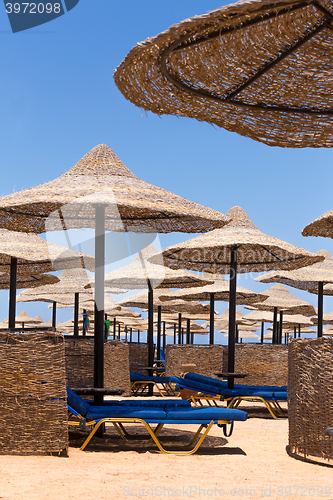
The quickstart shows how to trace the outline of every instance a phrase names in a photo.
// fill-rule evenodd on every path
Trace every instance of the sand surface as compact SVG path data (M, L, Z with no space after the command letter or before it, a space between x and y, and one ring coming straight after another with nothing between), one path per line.
M82 435L76 433L72 435L68 458L47 456L0 456L0 499L71 499L76 500L140 498L254 498L258 499L303 498L320 498L333 499L333 468L302 462L291 457L285 452L288 441L288 421L284 419L278 421L268 418L250 418L245 422L236 422L233 434L228 438L223 437L222 430L215 426L197 453L190 456L172 456L160 454L152 442L133 442L124 445L111 428L106 442L97 438L83 452L77 448L82 442ZM197 426L168 426L160 435L165 444L169 443L167 435L182 441L192 436ZM144 431L135 426L131 429Z

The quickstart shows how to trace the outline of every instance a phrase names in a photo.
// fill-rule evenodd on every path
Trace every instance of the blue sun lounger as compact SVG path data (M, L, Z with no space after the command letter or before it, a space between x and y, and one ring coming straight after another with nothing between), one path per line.
M177 377L151 376L138 373L130 371L131 389L135 395L143 395L145 391L149 385L153 385L157 390L162 397L166 396L177 396L178 392L176 389L176 384L178 384L180 379ZM164 391L163 393L162 388Z
M263 403L271 414L275 419L286 416L286 412L281 407L279 403L287 401L287 386L256 386L236 384L233 389L227 389L227 382L210 377L203 376L195 373L187 373L178 386L182 387L200 392L201 394L190 397L194 404L202 406L205 401L209 406L213 405L218 406L217 402L227 400L227 408L238 408L242 401L259 401Z
M234 421L246 421L247 413L241 410L224 408L202 408L192 407L179 401L174 402L178 406L171 406L172 401L151 402L145 401L145 405L124 404L120 405L115 404L100 406L94 406L85 401L68 388L67 391L67 401L70 417L69 424L83 428L91 426L92 430L80 449L83 450L88 444L100 426L106 422L111 422L122 439L126 439L128 435L124 430L124 424L142 424L146 429L160 451L169 454L189 455L197 451L214 424L222 427L225 435L231 436ZM198 424L199 428L189 443L176 450L167 450L161 444L157 436L165 424ZM227 435L227 425L230 425L230 430ZM151 424L158 424L154 430ZM201 431L206 429L200 437Z

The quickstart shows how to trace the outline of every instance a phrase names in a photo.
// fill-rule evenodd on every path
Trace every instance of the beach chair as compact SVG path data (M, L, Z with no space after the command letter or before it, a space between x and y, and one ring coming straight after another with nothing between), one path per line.
M119 436L124 440L128 439L129 434L125 430L125 424L142 424L160 451L167 454L189 455L197 451L214 424L222 428L224 433L227 437L231 435L234 421L245 421L247 417L246 411L224 408L199 408L181 404L177 401L173 402L165 400L163 402L145 401L146 405L129 405L125 402L121 405L114 404L99 406L94 406L85 401L68 388L67 391L67 402L70 416L68 425L79 427L80 429L93 428L80 448L82 451L86 447L100 426L105 423L112 423ZM165 449L158 438L158 435L165 424L196 424L200 427L186 446L178 446L178 449ZM157 424L153 430L152 424ZM226 430L230 424L230 431Z
M191 401L197 406L210 405L219 406L219 402L223 401L227 401L227 408L231 408L235 409L239 407L241 403L245 401L254 402L260 402L264 404L274 419L276 419L287 416L287 412L281 407L280 402L287 402L287 386L259 386L235 384L234 389L228 389L226 381L216 379L212 377L208 377L189 372L183 377L179 383L179 387L195 390L200 394L191 396Z
M177 389L177 385L179 382L179 377L150 376L130 371L131 389L134 395L145 395L148 391L149 384L154 386L158 392L162 397L169 396L177 397L179 395L179 391Z

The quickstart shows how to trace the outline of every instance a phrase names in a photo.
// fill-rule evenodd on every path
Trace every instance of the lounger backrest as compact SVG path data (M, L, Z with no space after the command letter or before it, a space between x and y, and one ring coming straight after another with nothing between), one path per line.
M79 396L73 392L70 388L67 387L67 401L69 406L70 406L79 413L82 417L86 416L90 408L90 405Z

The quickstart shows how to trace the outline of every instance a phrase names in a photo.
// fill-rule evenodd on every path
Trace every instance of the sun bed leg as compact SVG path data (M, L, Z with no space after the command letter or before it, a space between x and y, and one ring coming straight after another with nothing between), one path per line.
M117 422L112 422L113 425L120 437L124 440L126 440L126 437L127 433L123 426L120 424L115 423Z
M232 434L234 425L234 421L231 421L230 424L230 429L228 433L227 430L227 423L222 424L218 424L218 426L222 428L224 436L226 437L230 437Z
M85 449L85 448L88 444L94 435L97 431L100 426L108 420L109 419L103 419L99 421L98 421L93 429L87 438L84 442L82 446L80 448L81 451Z

